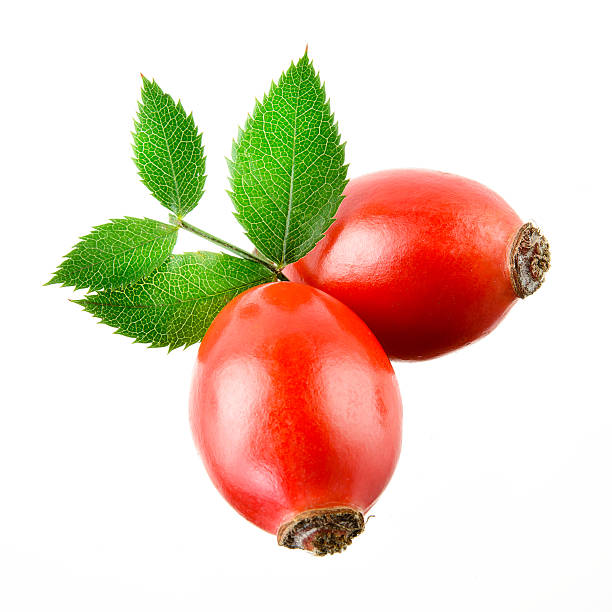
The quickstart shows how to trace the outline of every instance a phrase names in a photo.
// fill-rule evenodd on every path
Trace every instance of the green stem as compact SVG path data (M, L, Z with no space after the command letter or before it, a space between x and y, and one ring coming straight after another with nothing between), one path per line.
M264 266L274 273L277 279L284 281L289 280L273 263L263 258L248 252L199 228L181 219L175 218L172 220L181 228L207 240L226 250L235 254L244 259L258 263Z

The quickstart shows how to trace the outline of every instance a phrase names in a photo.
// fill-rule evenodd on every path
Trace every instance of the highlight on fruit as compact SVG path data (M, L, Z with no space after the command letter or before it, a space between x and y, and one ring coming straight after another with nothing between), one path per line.
M517 301L537 291L550 265L550 245L536 226L524 222L498 195L476 182L449 174L426 170L393 170L348 180L344 145L323 84L306 52L270 88L239 129L228 159L230 195L236 218L253 247L242 248L210 232L209 210L216 202L205 203L206 165L202 135L190 113L155 82L143 76L133 135L134 160L142 183L166 212L164 220L133 216L111 219L82 236L47 282L83 292L71 301L133 342L172 349L199 344L189 403L190 424L196 446L212 482L231 506L249 521L276 536L278 544L322 556L342 551L365 529L365 517L392 478L401 447L402 407L397 381L389 358L411 360L435 357L469 344L492 330ZM174 252L179 232L192 233L215 247L214 251ZM207 228L192 223L197 213Z

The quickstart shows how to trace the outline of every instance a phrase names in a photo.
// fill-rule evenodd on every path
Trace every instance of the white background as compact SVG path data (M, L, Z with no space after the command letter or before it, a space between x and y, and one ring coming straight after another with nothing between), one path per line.
M124 2L17 2L5 4L0 18L2 226L2 394L0 420L0 607L3 611L268 610L349 609L353 610L609 612L612 608L612 420L609 381L612 105L609 1L264 2ZM225 160L238 126L275 77L302 54L306 43L327 87L347 148L351 176L391 167L427 167L458 173L483 182L506 198L524 220L536 220L551 241L553 265L543 289L514 309L493 335L461 351L431 362L397 365L405 406L404 448L396 475L374 510L376 517L345 554L322 559L276 547L275 538L246 523L213 489L195 451L187 422L187 400L195 348L170 354L132 344L69 303L71 290L41 286L79 236L113 216L167 217L136 177L130 137L142 72L184 103L204 133L208 158L206 196L190 220L247 248L227 195ZM180 249L204 247L196 238L181 239Z

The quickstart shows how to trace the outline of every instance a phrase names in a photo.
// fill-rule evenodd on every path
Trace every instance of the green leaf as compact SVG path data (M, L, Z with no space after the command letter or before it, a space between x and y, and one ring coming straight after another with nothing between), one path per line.
M152 347L169 346L169 351L183 345L188 346L200 341L214 318L229 301L248 288L274 280L274 274L263 265L220 253L196 252L170 256L169 260L145 279L121 289L98 292L76 301L103 323L117 328L117 333L133 338L136 342L150 343Z
M178 226L169 225L150 219L141 219L126 217L95 227L91 233L83 237L60 265L52 278L47 284L60 283L64 286L72 286L76 289L87 288L91 291L116 288L136 281L148 275L168 258L177 242Z
M232 150L232 161L228 160L230 174L231 196L237 211L237 217L252 242L263 255L281 266L296 261L308 253L321 238L333 221L346 183L347 168L344 164L344 144L340 144L340 135L322 84L306 54L296 64L291 66L272 87L261 103L257 102L252 116L247 119L244 129L240 130Z
M205 179L205 161L202 138L191 114L187 116L180 101L175 104L172 98L161 90L155 81L148 81L143 75L142 101L139 105L138 119L135 123L134 142L135 161L143 182L161 204L181 218L195 208L203 194Z

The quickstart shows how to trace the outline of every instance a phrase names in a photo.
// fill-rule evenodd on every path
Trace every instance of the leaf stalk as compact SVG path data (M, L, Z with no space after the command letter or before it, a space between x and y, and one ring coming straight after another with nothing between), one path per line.
M172 216L171 220L179 227L204 239L244 259L259 263L267 268L274 273L278 280L283 281L290 281L275 264L257 255L253 254L207 232L179 218Z

